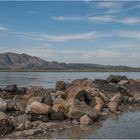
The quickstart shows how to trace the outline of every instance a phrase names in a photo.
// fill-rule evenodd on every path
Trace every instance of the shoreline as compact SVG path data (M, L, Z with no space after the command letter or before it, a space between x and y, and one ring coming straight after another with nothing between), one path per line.
M128 112L135 111L135 108L140 108L140 80L129 79L125 76L114 75L110 75L107 79L99 79L95 80L87 79L76 79L68 83L61 81L56 81L55 89L51 90L36 86L28 87L17 87L17 85L7 85L5 88L1 89L0 96L0 126L1 124L0 132L0 136L6 138L26 138L31 137L35 138L36 134L39 135L45 135L46 133L59 132L59 131L63 132L73 128L76 124L77 128L82 127L94 126L99 123L103 122L108 119L111 114L119 116L123 113Z
M53 72L51 73L56 72L96 72L94 73L98 72L96 73L101 72L117 72L115 73L120 72L140 72L140 70L135 71L131 70L133 71L129 70L131 71L121 70L116 71L118 70L111 71L113 70L107 70L105 71L101 70L103 71L97 70L98 71L94 70L0 70L0 72Z

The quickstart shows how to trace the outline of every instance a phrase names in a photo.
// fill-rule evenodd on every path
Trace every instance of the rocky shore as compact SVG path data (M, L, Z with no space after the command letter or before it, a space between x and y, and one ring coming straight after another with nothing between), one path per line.
M106 80L98 79L93 80L89 79L79 79L75 80L70 83L66 83L63 81L57 81L55 89L45 89L42 87L35 86L29 87L17 87L17 85L9 85L2 89L0 89L0 138L27 138L31 136L35 136L37 134L44 134L50 131L62 131L71 127L71 124L83 126L88 125L94 125L102 120L107 117L110 113L119 114L131 105L136 106L140 106L140 80L129 79L125 76L119 76L110 75Z

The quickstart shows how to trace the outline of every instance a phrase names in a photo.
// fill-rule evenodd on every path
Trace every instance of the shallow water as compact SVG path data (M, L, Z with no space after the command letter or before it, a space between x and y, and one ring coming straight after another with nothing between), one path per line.
M107 78L110 74L119 75L125 75L129 77L127 78L132 78L136 79L140 78L140 72L0 72L0 87L3 87L9 84L16 84L19 86L30 86L35 85L42 86L46 88L54 88L55 84L55 82L59 80L63 80L67 82L71 81L75 79L87 78L94 79L103 79Z
M118 115L114 115L110 116L107 120L103 121L103 122L88 126L85 126L73 125L72 128L58 132L50 132L46 134L36 136L36 138L45 138L43 139L49 138L53 139L57 138L62 139L104 139L140 139L140 111L136 111L138 112L128 112L123 114L119 116Z

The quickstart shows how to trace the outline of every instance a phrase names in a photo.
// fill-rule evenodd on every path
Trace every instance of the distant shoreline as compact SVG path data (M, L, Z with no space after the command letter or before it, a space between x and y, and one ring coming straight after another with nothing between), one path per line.
M0 72L140 72L140 70L0 70Z

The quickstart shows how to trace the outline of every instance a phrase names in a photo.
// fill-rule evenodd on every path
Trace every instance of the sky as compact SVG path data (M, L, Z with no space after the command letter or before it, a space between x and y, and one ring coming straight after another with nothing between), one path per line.
M0 53L11 52L20 53L24 53L42 58L48 61L54 61L70 63L91 63L111 65L125 65L129 66L140 67L140 1L98 1L84 0L82 1L0 1Z

